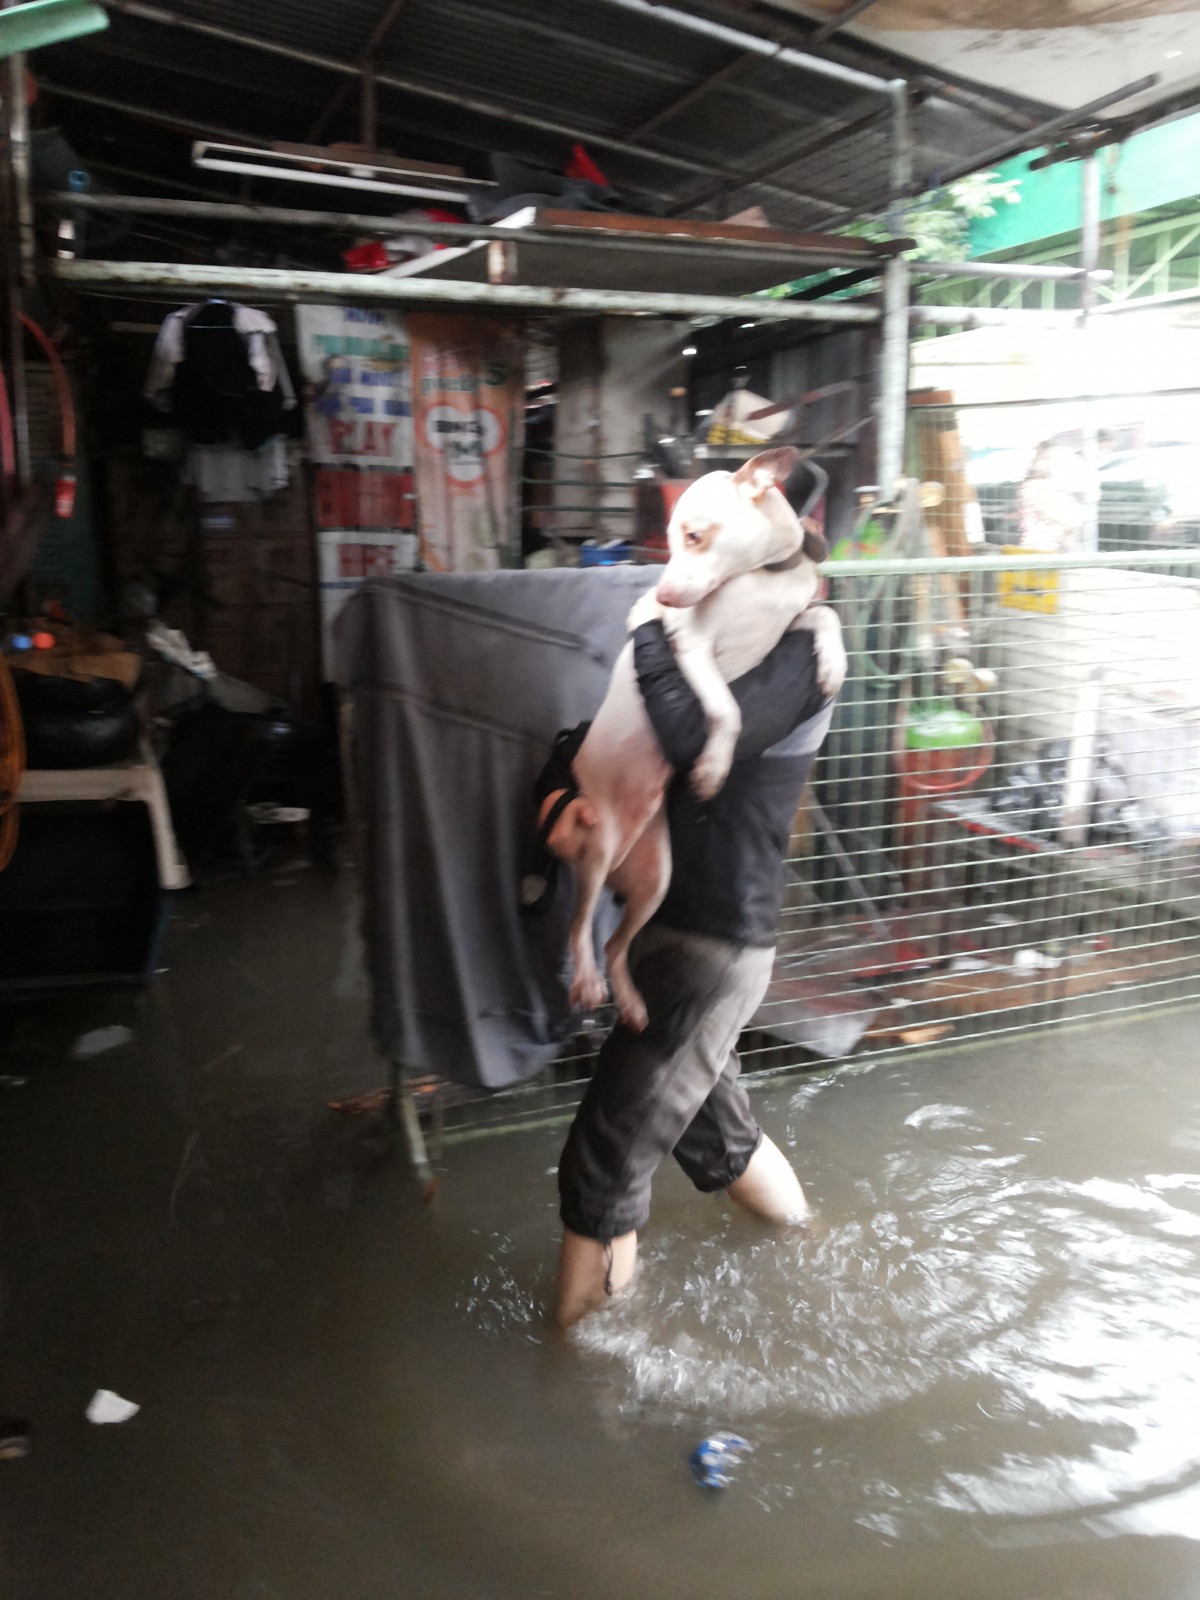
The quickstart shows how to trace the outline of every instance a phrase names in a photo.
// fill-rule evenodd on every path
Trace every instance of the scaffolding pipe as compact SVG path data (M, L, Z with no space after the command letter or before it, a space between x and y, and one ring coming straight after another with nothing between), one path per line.
M7 115L7 146L0 175L5 191L3 195L4 237L0 240L7 305L7 356L12 393L11 410L16 479L21 486L31 481L31 461L23 327L23 284L32 283L35 242L29 187L30 165L24 53L14 53L4 62L5 92L3 98ZM0 0L0 8L11 9L18 0Z
M1151 74L1076 108L1064 112L973 157L939 176L940 185L944 186L1013 156L1045 144L1054 135L1088 120L1112 105L1155 87L1160 80L1158 74Z
M885 495L891 494L903 471L909 374L909 263L899 254L886 265L883 286L883 322L879 369L876 453L876 478ZM897 80L888 85L892 124L892 143L889 171L892 232L900 232L901 222L898 212L911 185L912 171L908 91L906 83Z
M883 335L880 362L880 392L877 437L877 480L885 495L890 497L901 475L903 466L905 425L909 374L909 346L908 263L900 256L888 263L884 281Z
M824 23L813 36L813 44L820 45L876 4L879 0L852 0L851 4Z
M1094 282L1110 282L1115 274L1110 270L1093 270L1089 273L1086 268L1063 265L1032 264L1024 265L1018 262L948 261L919 260L912 263L913 274L948 278L965 277L1036 282L1090 280Z
M607 0L610 4L639 15L717 40L735 49L769 58L774 64L790 66L874 93L889 93L891 80L863 72L750 33L648 0Z
M940 306L914 305L909 312L909 321L919 325L963 327L978 326L1046 326L1067 328L1075 324L1078 314L1071 310L1006 307Z
M647 252L800 265L860 266L869 264L872 258L861 249L838 249L834 240L827 246L788 246L743 239L699 240L685 235L650 237L605 232L599 216L596 226L555 225L552 229L441 222L419 219L408 221L375 214L268 206L241 202L179 200L150 197L56 192L45 197L47 203L65 210L88 209L107 212L326 229L356 234L411 235L466 244L489 240L538 245L586 244L589 249ZM881 276L887 261L879 259L877 270Z
M66 285L84 291L123 291L143 295L159 292L214 294L243 293L260 300L293 303L370 304L452 304L519 311L668 317L752 317L757 321L857 324L877 323L880 314L874 307L841 303L799 302L761 298L481 284L467 282L345 273L191 264L58 260L47 264L51 275Z
M1098 265L1100 240L1101 180L1098 157L1093 152L1080 162L1081 203L1081 258L1083 285L1080 308L1080 326L1086 327L1089 315L1095 308L1096 296L1091 277Z
M1081 204L1081 264L1088 275L1097 267L1099 257L1101 216L1101 177L1098 157L1094 152L1084 157L1080 164ZM1084 467L1085 501L1081 543L1084 551L1093 552L1099 549L1099 455L1098 434L1093 415L1089 412L1085 417L1081 440L1081 455ZM1086 336L1097 297L1090 276L1084 276L1078 324Z
M494 239L541 245L586 242L589 248L629 250L632 241L629 235L605 234L600 216L595 226L515 229L493 225L436 222L417 218L401 221L385 215L273 206L241 202L166 199L158 197L57 192L42 197L46 204L69 210L83 209L115 213L255 223L384 235L399 233L465 243ZM832 240L828 247L790 247L744 240L701 241L682 234L675 237L637 238L638 250L754 260L814 265L827 260L832 266L847 266L884 276L886 257L875 262L861 249L838 250ZM1083 280L1084 267L1008 262L919 260L911 263L914 275L1042 282ZM1115 275L1107 268L1090 273L1093 283L1110 282Z

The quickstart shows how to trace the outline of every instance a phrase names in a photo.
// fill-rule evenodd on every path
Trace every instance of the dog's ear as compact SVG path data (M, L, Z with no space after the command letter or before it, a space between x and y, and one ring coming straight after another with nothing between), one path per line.
M803 546L804 554L815 563L819 564L827 558L829 551L829 546L823 534L810 519L806 518L803 521L804 533Z
M793 446L783 446L760 452L741 465L733 475L733 483L748 491L750 498L757 500L772 487L782 488L794 470L800 459L800 451Z

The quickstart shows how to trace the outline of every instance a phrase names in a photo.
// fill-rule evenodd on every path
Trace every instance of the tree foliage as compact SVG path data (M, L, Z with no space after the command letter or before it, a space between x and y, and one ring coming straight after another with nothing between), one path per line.
M903 236L915 240L915 248L907 253L909 259L965 260L969 254L969 225L972 220L992 217L1000 206L1020 203L1020 178L1001 178L995 171L976 173L929 192L880 216L863 219L835 230L841 234L881 241ZM819 282L822 274L787 283L766 293L779 298Z

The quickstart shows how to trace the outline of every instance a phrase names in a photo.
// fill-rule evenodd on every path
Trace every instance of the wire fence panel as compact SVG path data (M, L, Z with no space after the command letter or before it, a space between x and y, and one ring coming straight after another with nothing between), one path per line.
M783 1072L1160 1007L1200 998L1200 550L1076 556L986 554L964 559L856 559L828 564L828 598L842 620L851 669L791 838L774 980L741 1045L744 1073L751 1082ZM582 1030L546 1079L483 1101L432 1083L424 1086L442 1136L452 1140L569 1116L610 1019L603 1014Z
M830 1056L920 1046L1200 996L1200 551L1090 558L1000 556L959 561L855 562L831 568L830 592L846 631L852 669L793 841L776 979L745 1063L751 1072L793 1062L779 1043Z

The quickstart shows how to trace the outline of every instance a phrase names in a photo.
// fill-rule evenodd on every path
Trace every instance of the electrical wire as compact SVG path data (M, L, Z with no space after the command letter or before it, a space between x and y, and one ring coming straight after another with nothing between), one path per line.
M0 365L0 474L5 494L9 491L16 474L15 438L12 413L8 396L6 374Z
M19 824L17 798L25 763L25 744L19 704L11 671L6 661L0 656L0 870L7 866L16 848Z
M19 319L27 332L31 334L42 350L50 366L60 412L62 431L62 456L68 460L73 459L76 453L76 422L74 405L69 382L57 345L34 320L22 312Z

